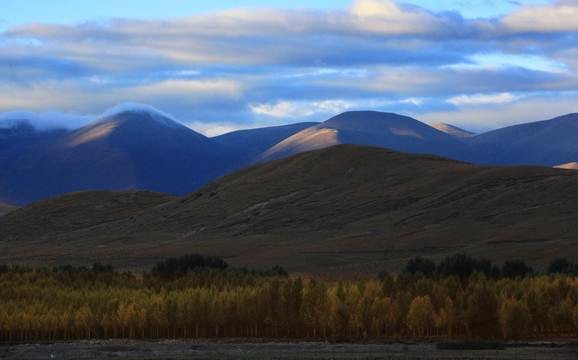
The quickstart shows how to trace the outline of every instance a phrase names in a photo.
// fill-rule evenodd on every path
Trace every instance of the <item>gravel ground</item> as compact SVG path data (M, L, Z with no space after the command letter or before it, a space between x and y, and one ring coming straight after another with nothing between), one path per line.
M303 359L341 359L345 360L368 359L414 360L421 359L532 359L538 360L553 359L578 359L578 345L561 343L553 344L531 344L514 347L508 347L504 350L472 350L468 351L452 350L436 350L435 344L339 344L323 342L261 342L178 340L150 341L106 340L33 343L0 343L0 359L115 359L205 359L209 360L228 359L255 359L266 360L280 359L284 360Z

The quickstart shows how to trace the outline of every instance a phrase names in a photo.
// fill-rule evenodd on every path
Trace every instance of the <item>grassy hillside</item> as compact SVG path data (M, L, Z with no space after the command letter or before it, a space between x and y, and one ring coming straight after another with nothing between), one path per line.
M17 206L4 202L0 201L0 216L2 216L9 213L9 212L13 211L18 208Z
M62 197L35 204L0 219L0 261L32 262L51 265L57 262L84 264L101 261L137 270L167 257L192 252L224 256L229 264L268 267L278 263L290 271L325 278L336 278L374 275L381 270L399 270L409 258L419 255L439 259L456 252L489 257L498 262L506 259L521 258L538 268L555 256L578 257L578 173L574 171L537 167L482 167L434 156L407 154L380 148L341 145L249 167L224 177L186 196L156 206L142 207L136 212L111 211L106 223L74 210L77 202L63 203ZM61 218L71 225L43 223L26 232L28 224L44 214L50 201L57 201L49 208L62 210Z

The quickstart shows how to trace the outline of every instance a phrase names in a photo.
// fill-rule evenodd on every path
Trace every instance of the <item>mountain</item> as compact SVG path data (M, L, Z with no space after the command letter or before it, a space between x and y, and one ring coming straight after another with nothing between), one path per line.
M479 164L526 165L541 165L550 167L578 161L578 114L571 114L550 120L509 127L474 136L470 133L446 124L427 125L409 117L388 113L369 111L346 112L320 123L300 123L284 126L238 131L212 138L208 138L176 122L168 115L149 107L129 104L107 112L93 123L76 130L57 129L37 131L30 119L3 119L0 128L0 201L21 205L65 193L88 190L147 190L180 195L184 195L222 176L251 164L278 159L306 151L342 144L354 144L383 147L410 153L433 154Z
M2 179L0 183L0 199L20 205L65 193L77 191L103 189L118 190L143 189L183 195L238 167L238 157L226 147L158 113L141 110L132 110L110 115L82 128L72 131L57 131L50 133L38 133L30 129L15 131L8 135L10 141L3 140L0 148Z
M9 127L0 128L0 172L2 175L0 178L0 201L4 201L15 204L25 204L33 199L42 198L37 189L45 187L50 185L45 184L46 179L39 176L34 170L35 165L41 164L40 160L35 159L35 154L43 154L46 148L56 141L62 136L66 134L66 130L58 130L42 132L37 132L24 118L13 122L13 126ZM45 196L54 195L51 193Z
M553 166L578 161L578 113L572 113L552 119L512 126L488 132L469 138L464 139L464 142L471 146L480 156L480 163L498 165L528 165Z
M542 167L512 167L478 166L431 155L407 154L381 148L350 145L339 145L251 166L225 176L185 196L149 207L140 205L133 213L128 207L115 212L113 207L103 219L96 218L92 209L101 208L106 201L97 197L89 201L88 193L72 194L71 198L59 197L32 204L0 218L0 262L25 262L50 266L65 262L82 265L103 261L122 268L143 269L167 257L193 252L224 256L231 265L265 267L278 264L293 272L330 279L373 276L382 270L397 271L413 256L426 256L437 261L450 254L461 252L492 258L496 262L520 257L539 269L553 258L563 256L572 258L578 255L578 212L578 172ZM61 225L68 215L75 216L73 229ZM47 214L51 217L38 223Z
M212 139L224 145L241 148L246 153L250 155L249 159L265 151L276 144L282 141L298 132L310 127L319 124L312 122L303 122L294 124L253 129L235 131L211 138Z
M466 161L475 161L475 155L466 145L446 134L412 118L391 113L386 113L371 111L349 111L336 116L320 124L308 128L284 140L267 150L255 159L259 162L277 159L305 151L319 149L338 144L353 144L382 147L406 152L415 153L433 154Z
M451 136L458 139L462 139L472 137L478 135L478 134L471 132L449 124L439 122L437 123L429 124L430 126Z

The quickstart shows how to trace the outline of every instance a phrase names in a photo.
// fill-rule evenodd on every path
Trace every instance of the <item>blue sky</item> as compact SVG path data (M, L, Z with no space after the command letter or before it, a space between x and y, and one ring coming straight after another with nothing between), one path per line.
M513 124L550 118L578 110L578 0L546 1L461 0L396 2L391 0L323 1L186 1L88 0L80 1L0 0L0 114L0 120L22 115L19 110L33 111L39 120L58 126L61 122L69 127L80 126L94 115L125 102L148 104L170 114L192 128L209 135L237 129L290 123L300 121L322 121L342 111L364 109L395 112L411 116L428 123L442 121L476 131L482 131Z

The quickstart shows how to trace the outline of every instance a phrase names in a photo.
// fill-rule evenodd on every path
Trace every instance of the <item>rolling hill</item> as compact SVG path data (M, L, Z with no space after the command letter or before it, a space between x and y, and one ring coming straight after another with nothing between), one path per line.
M140 206L133 212L121 207L118 212L111 208L103 220L78 210L78 201L87 209L95 209L110 201L98 196L90 198L89 193L78 193L39 202L0 218L0 262L25 262L44 265L61 263L90 264L98 260L134 270L143 269L167 257L193 252L225 256L229 264L266 267L278 264L293 272L324 278L373 276L382 270L399 270L410 257L423 256L438 259L457 252L489 257L498 262L520 257L538 268L556 256L578 257L578 173L568 170L537 167L512 167L478 166L430 155L407 154L381 148L350 145L339 145L245 168L223 177L183 197L156 201L150 206ZM58 208L58 221L32 225ZM72 228L57 224L76 212Z
M481 155L480 164L503 165L529 165L552 166L578 161L578 113L574 113L547 120L512 126L484 133L464 140L474 151Z
M257 158L257 162L274 160L305 151L319 149L338 144L352 144L383 147L395 150L413 153L433 154L471 162L476 160L474 153L464 144L445 133L412 118L391 113L386 113L371 111L349 111L336 116L320 124L308 128L288 138L267 150Z

